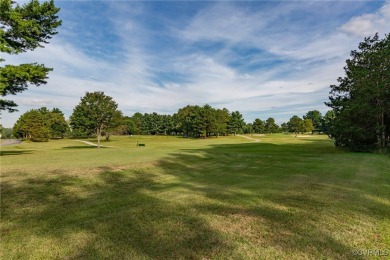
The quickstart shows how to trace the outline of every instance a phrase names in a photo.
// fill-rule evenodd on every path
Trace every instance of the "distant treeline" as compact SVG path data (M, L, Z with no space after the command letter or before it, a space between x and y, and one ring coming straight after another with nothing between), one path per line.
M271 117L263 121L257 117L252 123L245 123L243 116L239 111L230 112L227 108L220 109L214 108L209 105L200 106L196 105L189 105L181 108L175 114L141 113L137 112L131 116L125 116L119 111L110 119L109 123L105 124L101 132L108 140L111 134L126 135L179 135L185 137L201 137L220 136L240 134L259 134L289 132L293 133L316 132L326 132L326 125L328 113L324 118L318 110L309 111L303 118L294 115L288 122L279 125L275 123L275 119ZM33 141L46 141L51 138L76 137L83 137L96 136L95 128L92 121L88 123L92 126L87 128L86 124L76 123L84 120L89 115L81 113L73 113L70 120L66 121L63 114L60 109L56 108L49 110L44 107L38 109L33 109L23 114L18 120L14 126L12 131L13 137L20 138L29 139ZM82 124L84 127L77 127Z
M318 110L309 111L301 118L295 115L289 121L279 125L275 123L275 119L271 117L265 120L257 118L251 123L246 123L243 118L242 114L238 111L230 112L227 108L219 109L214 108L209 105L202 106L193 106L189 105L179 109L178 112L172 115L164 115L156 113L135 113L132 117L124 116L122 126L116 129L117 134L181 135L189 137L204 137L234 134L249 134L254 133L259 134L289 132L294 133L317 132L326 132L328 119L332 116L329 112L324 118Z
M209 105L201 106L196 105L194 106L189 105L179 109L178 112L172 115L163 115L156 113L144 113L146 114L136 113L131 117L124 116L125 133L130 134L173 135L182 135L186 137L202 137L217 136L231 134L242 133L246 124L241 113L239 111L229 112L226 108L222 109L217 109L213 108Z

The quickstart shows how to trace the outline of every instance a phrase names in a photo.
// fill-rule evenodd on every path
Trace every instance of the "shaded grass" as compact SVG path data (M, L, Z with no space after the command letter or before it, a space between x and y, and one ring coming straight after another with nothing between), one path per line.
M390 249L390 158L382 155L345 153L334 149L333 145L323 137L301 138L281 135L261 136L262 143L253 143L246 139L235 137L198 140L169 137L114 137L109 145L114 147L98 150L80 148L91 146L74 145L73 140L62 140L41 144L24 143L14 147L7 147L4 152L30 151L28 153L2 157L1 206L2 258L93 258L162 259L171 258L194 259L216 258L255 259L284 259L323 258L346 259L357 258L352 253L352 249ZM145 148L135 148L136 139L147 144Z
M18 155L25 154L31 154L32 152L32 150L21 150L17 151L0 151L0 156Z

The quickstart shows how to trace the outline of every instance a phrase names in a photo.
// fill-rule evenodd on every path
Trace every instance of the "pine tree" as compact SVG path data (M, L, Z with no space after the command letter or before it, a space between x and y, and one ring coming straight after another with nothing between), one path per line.
M347 64L344 69L346 75L338 79L339 85L332 85L328 105L332 108L335 116L329 129L330 136L334 139L337 146L345 147L354 150L369 150L375 148L382 148L390 146L390 34L386 35L384 39L380 40L377 33L375 36L366 38L359 45L359 50L351 51L351 58L346 61Z
M56 28L62 24L57 15L60 9L55 6L53 1L40 3L38 0L32 0L25 5L21 6L10 0L0 0L0 52L10 54L17 54L32 50L41 47L51 39L53 35L57 34ZM8 65L0 68L0 95L3 97L9 95L14 95L24 91L31 85L38 86L42 84L46 84L47 75L53 69L45 67L43 64L32 63L34 64ZM18 111L14 108L18 105L10 100L0 99L0 110L6 110L10 112ZM5 61L1 57L0 62Z

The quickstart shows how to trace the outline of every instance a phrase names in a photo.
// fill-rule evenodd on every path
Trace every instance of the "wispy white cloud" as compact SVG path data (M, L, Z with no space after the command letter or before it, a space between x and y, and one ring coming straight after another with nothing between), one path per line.
M36 106L40 106L40 107L52 105L54 102L53 100L43 99L36 97L37 98L32 98L30 97L29 99L25 99L25 98L20 100L19 103L21 105L36 107Z

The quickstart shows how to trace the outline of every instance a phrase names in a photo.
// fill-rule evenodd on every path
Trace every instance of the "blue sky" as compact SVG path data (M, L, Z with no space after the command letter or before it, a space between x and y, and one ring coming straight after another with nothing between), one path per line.
M19 113L2 113L2 125L11 128L21 114L31 109L45 106L49 108L59 107L68 118L86 91L102 91L116 100L122 113L130 116L136 112L175 113L177 109L189 104L208 105L219 108L227 107L230 111L240 110L247 122L251 122L256 118L266 119L273 116L278 123L286 122L293 115L301 116L310 110L317 109L324 113L329 109L323 103L328 100L329 85L337 83L337 78L344 75L343 68L351 50L357 49L358 43L377 32L382 36L390 31L390 1L137 1L123 1L55 1L61 9L59 16L64 21L58 33L45 48L15 56L5 56L6 64L38 62L54 69L49 76L48 84L38 87L31 87L26 91L15 96L7 96L19 104Z

